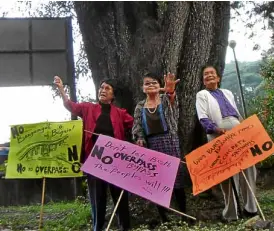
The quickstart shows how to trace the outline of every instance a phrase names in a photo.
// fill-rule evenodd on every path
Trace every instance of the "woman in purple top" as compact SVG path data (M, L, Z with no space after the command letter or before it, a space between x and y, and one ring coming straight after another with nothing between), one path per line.
M239 124L242 118L237 108L232 92L228 90L218 88L220 80L220 75L217 69L213 65L209 65L202 68L202 72L203 82L205 86L205 89L198 92L196 98L196 108L199 120L206 132L208 141L210 141L226 132ZM231 180L229 179L221 183L221 187L224 197L225 203L225 207L222 214L222 219L229 222L238 219L237 210L237 205L232 187ZM241 193L243 198L244 204L243 214L247 217L252 217L257 215L257 209L254 197L252 195L242 175L236 174L233 177L237 189L241 188ZM253 166L244 170L244 171L251 186L255 193L256 188L256 175L257 175L255 166Z

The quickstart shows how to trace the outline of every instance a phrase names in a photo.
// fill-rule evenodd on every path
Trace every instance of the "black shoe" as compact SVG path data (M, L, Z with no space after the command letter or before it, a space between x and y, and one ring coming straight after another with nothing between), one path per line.
M248 211L244 209L242 214L244 214L242 215L246 218L250 218L254 217L258 215L258 212L248 212Z

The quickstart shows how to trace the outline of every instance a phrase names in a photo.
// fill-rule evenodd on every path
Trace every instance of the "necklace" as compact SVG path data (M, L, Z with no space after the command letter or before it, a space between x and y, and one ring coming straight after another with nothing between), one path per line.
M157 110L160 99L159 96L156 100L156 104L154 109L152 111L149 109L147 100L146 98L145 105L147 109L150 114L154 114L156 111Z
M148 107L147 109L150 114L154 114L156 111L158 107L157 105L153 111L151 111Z

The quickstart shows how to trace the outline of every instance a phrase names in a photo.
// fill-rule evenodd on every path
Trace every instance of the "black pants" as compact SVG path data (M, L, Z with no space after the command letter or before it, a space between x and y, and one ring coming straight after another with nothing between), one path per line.
M93 231L102 231L105 221L106 210L107 198L107 188L109 187L112 198L114 204L116 204L122 190L119 188L102 180L92 176L88 175L87 177L88 181L88 188L90 197L90 201L92 209L93 227ZM129 212L128 197L128 192L124 191L123 195L118 207L116 214L121 231L128 231L130 224Z
M184 188L178 188L180 189L175 189L173 190L173 194L175 197L179 211L185 213L186 211L186 197L185 193ZM166 215L167 209L161 206L157 205L158 211L163 222L167 222L168 220Z

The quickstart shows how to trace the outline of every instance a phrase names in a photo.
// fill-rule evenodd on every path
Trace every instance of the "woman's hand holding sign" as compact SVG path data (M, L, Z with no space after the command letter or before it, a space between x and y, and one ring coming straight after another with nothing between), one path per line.
M219 135L225 134L226 130L226 129L216 127L218 128L215 129L215 133L217 133Z

